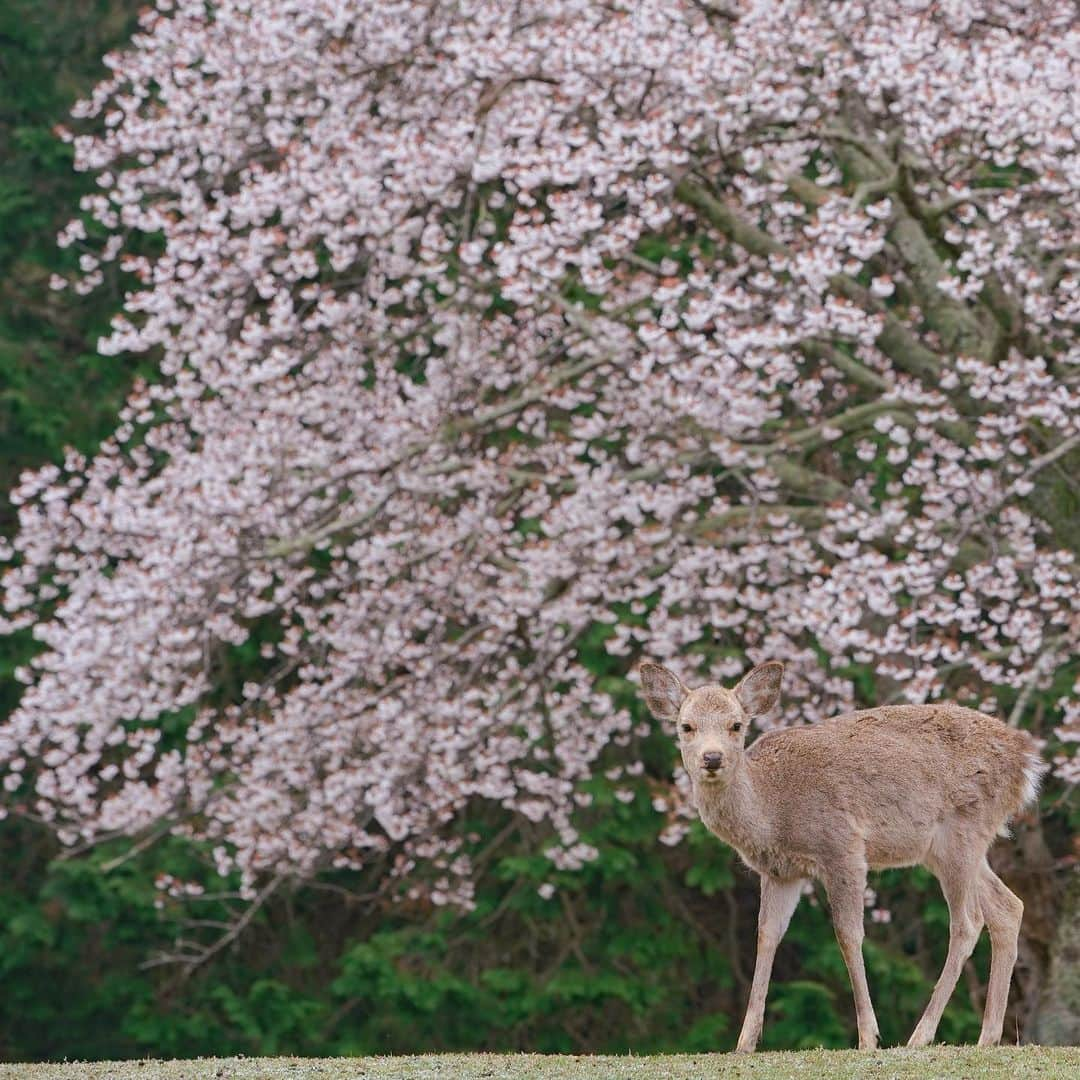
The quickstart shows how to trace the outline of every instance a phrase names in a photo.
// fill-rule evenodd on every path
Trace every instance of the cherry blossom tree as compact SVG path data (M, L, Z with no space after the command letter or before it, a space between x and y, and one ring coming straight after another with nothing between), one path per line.
M856 704L856 678L872 677L876 700L1010 702L1013 723L1078 650L1080 615L1076 560L1048 521L1038 494L1080 448L1080 153L1080 32L1071 2L719 3L672 0L342 4L327 0L159 0L66 134L100 186L60 239L80 246L82 277L55 286L93 290L115 262L131 284L102 351L156 356L160 375L134 387L114 434L91 459L75 453L22 479L19 535L4 549L6 630L30 627L41 648L23 672L23 701L0 729L8 808L43 819L70 845L175 834L201 841L256 905L280 884L334 868L378 867L390 890L468 905L478 843L462 811L489 802L544 826L554 867L575 867L594 855L574 824L599 759L631 762L648 725L611 700L581 660L581 637L599 626L626 671L640 654L675 662L688 678L725 680L767 656L788 663L782 723L811 720ZM679 785L658 803L671 842L683 829ZM1063 698L1058 739L1080 738L1080 702ZM1062 750L1058 771L1072 781L1080 771Z

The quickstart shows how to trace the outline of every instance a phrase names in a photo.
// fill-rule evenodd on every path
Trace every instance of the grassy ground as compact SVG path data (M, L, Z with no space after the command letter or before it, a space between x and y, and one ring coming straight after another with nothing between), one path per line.
M1011 1080L1028 1077L1043 1080L1080 1080L1080 1049L1026 1046L983 1050L966 1047L939 1047L923 1050L894 1049L866 1053L853 1051L811 1051L796 1053L766 1053L749 1056L721 1055L620 1056L462 1055L336 1059L246 1058L23 1065L0 1065L0 1080L212 1080L535 1080L761 1080L936 1080Z

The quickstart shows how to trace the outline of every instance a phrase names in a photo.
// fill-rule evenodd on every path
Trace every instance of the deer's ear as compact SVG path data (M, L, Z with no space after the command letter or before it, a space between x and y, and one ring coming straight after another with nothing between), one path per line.
M676 675L665 668L656 664L645 662L640 665L639 672L641 679L643 697L649 709L656 718L663 720L674 720L688 692Z
M737 685L734 692L746 713L751 717L758 717L766 714L774 708L779 700L784 667L782 663L775 661L768 661L753 668Z

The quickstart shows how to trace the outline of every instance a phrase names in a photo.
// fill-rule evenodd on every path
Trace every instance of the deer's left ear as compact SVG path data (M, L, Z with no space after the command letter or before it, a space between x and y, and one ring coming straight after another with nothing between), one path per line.
M775 661L768 661L753 668L740 682L735 688L734 692L746 713L751 717L758 717L766 714L774 708L779 700L784 667L782 663Z

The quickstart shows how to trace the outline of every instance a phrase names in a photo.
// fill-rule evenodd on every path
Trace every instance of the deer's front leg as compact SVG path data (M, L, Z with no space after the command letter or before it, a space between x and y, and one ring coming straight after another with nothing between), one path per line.
M800 880L782 882L763 874L761 878L761 890L755 967L747 1010L736 1048L738 1052L753 1052L761 1032L767 993L775 952L788 926L801 894L802 884Z
M840 948L848 970L855 1000L860 1050L877 1048L879 1038L878 1027L868 988L862 952L864 933L864 898L867 875L866 862L853 860L835 865L823 879L829 901L833 923Z

